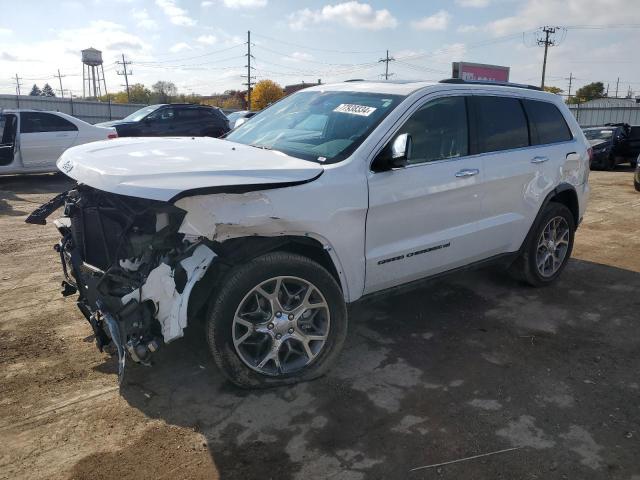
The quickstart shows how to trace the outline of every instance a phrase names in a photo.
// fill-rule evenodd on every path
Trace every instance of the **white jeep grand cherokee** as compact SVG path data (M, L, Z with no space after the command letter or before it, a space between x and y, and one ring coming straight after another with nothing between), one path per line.
M570 256L576 227L584 214L589 192L589 143L560 97L522 85L494 85L450 80L437 83L352 82L308 88L284 99L249 120L224 140L209 138L127 138L84 145L69 150L57 161L60 169L78 182L75 188L56 197L35 211L27 221L41 224L57 208L64 205L64 216L54 222L63 236L57 248L65 275L63 295L79 293L78 306L93 328L98 346L117 350L121 376L126 358L146 365L159 345L180 338L190 321L204 316L210 349L220 370L234 383L250 388L308 380L323 374L336 359L347 333L347 304L369 294L487 261L505 260L521 279L535 286L548 285L558 277Z

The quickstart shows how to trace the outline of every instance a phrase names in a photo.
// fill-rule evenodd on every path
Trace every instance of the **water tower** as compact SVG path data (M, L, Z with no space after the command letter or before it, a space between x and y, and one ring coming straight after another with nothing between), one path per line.
M101 81L104 86L105 94L107 93L106 82L104 74L102 55L101 51L93 48L89 48L81 51L82 55L83 71L83 97L93 97L97 98L102 95L101 90Z

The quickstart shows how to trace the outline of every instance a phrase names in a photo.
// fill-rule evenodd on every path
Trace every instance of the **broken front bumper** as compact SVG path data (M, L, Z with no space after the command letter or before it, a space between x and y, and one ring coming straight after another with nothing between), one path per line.
M118 355L118 378L122 381L127 356L135 362L148 365L152 354L161 344L181 337L186 326L190 295L197 282L203 278L216 255L206 242L190 242L175 233L168 218L176 215L175 207L166 204L137 210L130 205L117 209L119 199L114 199L103 193L95 203L81 201L82 195L75 191L59 195L38 209L27 219L28 223L45 224L47 216L64 204L65 215L54 222L61 236L59 243L54 246L59 255L63 272L62 295L68 296L78 293L77 306L92 327L97 347L102 351L106 349Z

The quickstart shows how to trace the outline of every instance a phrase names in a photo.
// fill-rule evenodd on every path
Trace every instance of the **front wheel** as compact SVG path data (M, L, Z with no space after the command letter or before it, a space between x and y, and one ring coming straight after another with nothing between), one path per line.
M512 272L520 279L533 286L539 287L551 284L561 273L569 259L572 251L575 231L575 222L572 213L565 205L551 201L546 207L527 238L519 256L512 266Z
M337 358L347 333L347 314L342 292L332 275L320 265L305 257L284 252L274 252L256 258L231 270L220 283L220 288L210 309L207 322L208 342L216 364L227 378L238 386L249 388L268 387L310 380L324 374Z

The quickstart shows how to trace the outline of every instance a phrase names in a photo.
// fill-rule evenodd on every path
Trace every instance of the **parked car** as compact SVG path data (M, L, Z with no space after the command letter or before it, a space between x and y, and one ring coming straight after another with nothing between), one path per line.
M605 124L605 126L585 128L584 133L593 148L593 154L592 167L600 169L613 170L618 164L629 162L631 166L635 166L636 157L640 152L640 127L631 127L629 124L619 123L617 124Z
M634 185L636 190L640 192L640 153L638 157L637 157L634 175Z
M233 129L245 122L248 119L254 116L257 112L250 111L246 110L239 111L233 112L227 115L229 123L231 129Z
M632 125L629 129L628 139L627 146L627 154L629 157L631 166L635 168L638 163L638 157L640 157L640 125Z
M220 137L230 130L227 118L219 108L204 105L184 104L158 104L145 107L133 113L121 120L101 123L97 125L115 127L120 137L179 136L201 136Z
M126 358L146 364L161 344L181 337L185 328L201 314L207 319L206 334L217 367L233 382L246 388L306 381L324 373L336 359L347 334L347 304L366 296L426 278L490 262L504 262L517 277L534 286L550 285L559 277L571 254L575 231L587 207L590 146L561 97L531 87L458 81L435 82L352 82L308 88L285 98L227 136L226 140L206 138L128 139L79 147L68 151L58 162L60 169L80 183L36 210L26 221L40 224L62 204L65 216L55 221L62 237L57 247L63 261L65 295L79 293L78 306L93 327L99 348L113 342L119 356L121 376Z
M112 128L97 127L72 116L60 112L29 110L25 109L9 110L0 110L0 174L40 173L57 171L56 161L65 150L71 147L99 140L103 140L117 137L116 129Z

